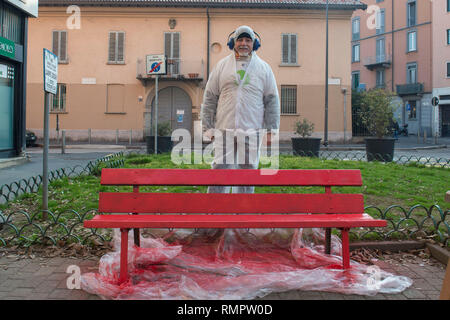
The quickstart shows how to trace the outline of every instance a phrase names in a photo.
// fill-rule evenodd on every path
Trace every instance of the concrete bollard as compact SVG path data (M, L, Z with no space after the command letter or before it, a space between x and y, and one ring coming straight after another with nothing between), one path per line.
M116 145L119 144L119 129L116 129Z
M445 199L446 202L450 202L450 190L446 192Z
M89 127L88 132L88 144L91 144L91 130Z
M129 142L130 146L132 143L132 129L130 129Z
M424 130L423 142L426 143L427 139L427 132L428 131Z
M62 142L61 147L62 145L61 153L64 154L65 154L66 141L65 140L65 130L62 130Z

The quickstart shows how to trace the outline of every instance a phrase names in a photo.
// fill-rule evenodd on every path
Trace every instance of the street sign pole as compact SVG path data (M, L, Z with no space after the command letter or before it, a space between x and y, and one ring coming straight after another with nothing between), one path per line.
M155 75L155 91L154 110L154 114L151 115L154 120L155 127L154 130L154 153L157 154L158 150L158 87L159 75L163 75L167 74L166 57L165 55L146 55L146 75ZM151 133L151 127L150 130Z
M157 154L157 141L158 133L157 135L158 123L158 80L159 76L157 75L156 74L155 81L155 113L154 117L155 121L155 134L154 153Z
M49 139L49 111L50 97L50 93L46 92L45 93L44 119L44 135L43 133L44 138L43 159L43 201L42 199L43 205L43 219L47 219L48 201L48 161Z
M42 178L43 188L43 195L42 204L43 214L42 218L47 220L48 202L48 160L49 138L49 118L50 100L51 94L56 95L57 89L58 67L58 57L48 50L44 48L43 51L43 65L44 87L44 122L43 135L44 139L43 158L43 174Z

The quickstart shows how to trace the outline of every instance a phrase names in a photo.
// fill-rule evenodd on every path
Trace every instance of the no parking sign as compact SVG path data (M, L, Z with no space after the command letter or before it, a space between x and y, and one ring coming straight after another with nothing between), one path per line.
M164 75L168 72L165 71L167 70L166 65L166 60L165 55L147 55L146 58L146 67L147 75Z

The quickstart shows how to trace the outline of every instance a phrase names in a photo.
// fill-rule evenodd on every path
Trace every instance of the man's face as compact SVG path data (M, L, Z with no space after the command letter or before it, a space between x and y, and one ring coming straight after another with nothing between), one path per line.
M235 49L241 57L242 56L248 56L253 50L253 42L251 38L246 37L242 37L238 39L237 38L235 45Z

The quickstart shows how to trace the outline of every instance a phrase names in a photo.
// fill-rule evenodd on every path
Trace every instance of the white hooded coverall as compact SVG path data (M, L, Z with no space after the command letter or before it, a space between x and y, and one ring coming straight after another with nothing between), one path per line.
M258 134L258 129L279 130L280 106L278 91L275 78L270 66L253 52L244 76L242 80L236 69L236 59L233 53L219 61L211 73L205 90L201 114L203 131L214 131L215 156L211 168L220 169L242 168L254 169L258 168L259 160L259 151L262 138ZM241 159L237 149L235 135L243 134L256 139L258 143L245 143L245 152L248 159ZM229 193L229 187L210 187L207 192L214 193ZM235 187L232 192L241 193L249 193L253 192L254 187ZM227 138L225 142L218 137L217 131ZM249 153L257 156L252 158L248 156ZM223 147L223 153L217 150ZM253 153L248 151L252 148Z

